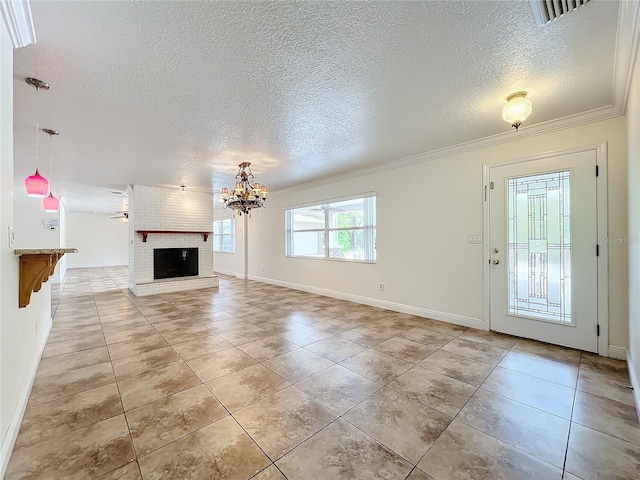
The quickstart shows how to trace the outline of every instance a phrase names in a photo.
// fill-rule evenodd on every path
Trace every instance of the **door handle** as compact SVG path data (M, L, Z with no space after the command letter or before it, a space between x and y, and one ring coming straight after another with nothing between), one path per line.
M494 259L490 262L494 265L497 265L501 262L497 259Z

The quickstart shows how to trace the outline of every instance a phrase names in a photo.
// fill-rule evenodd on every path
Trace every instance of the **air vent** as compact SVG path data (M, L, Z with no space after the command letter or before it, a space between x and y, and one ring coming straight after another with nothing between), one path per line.
M575 10L581 6L589 2L591 0L530 0L533 12L537 26L540 27L545 25L562 16Z
M111 191L110 194L113 195L121 195L124 193L120 191Z

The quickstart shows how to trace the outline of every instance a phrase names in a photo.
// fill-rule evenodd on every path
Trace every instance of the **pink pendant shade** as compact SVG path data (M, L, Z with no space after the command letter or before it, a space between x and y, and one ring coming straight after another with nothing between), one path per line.
M51 213L56 212L59 210L59 200L50 193L48 194L50 195L45 198L44 197L43 203L44 211L47 212Z
M37 168L34 174L30 176L25 179L25 186L27 193L28 197L33 197L42 198L46 197L49 190L49 181L44 177L40 175Z

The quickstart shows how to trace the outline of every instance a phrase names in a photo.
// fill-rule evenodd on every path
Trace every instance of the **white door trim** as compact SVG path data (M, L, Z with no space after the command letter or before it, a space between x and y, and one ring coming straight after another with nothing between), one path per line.
M590 151L596 151L596 163L599 168L599 175L596 183L597 205L597 222L599 249L598 266L598 323L600 327L600 335L598 339L598 353L602 356L609 356L609 304L608 245L606 240L608 235L608 143L604 143L572 149L553 151L533 156L492 164L483 164L483 237L484 307L483 305L484 315L482 326L485 330L490 330L491 310L490 260L489 243L490 220L489 211L489 174L490 168L521 163L554 157Z

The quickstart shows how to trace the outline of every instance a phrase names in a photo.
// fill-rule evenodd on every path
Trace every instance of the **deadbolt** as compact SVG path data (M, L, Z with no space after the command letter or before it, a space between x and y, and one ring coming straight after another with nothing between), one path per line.
M495 247L492 250L493 253L495 254L499 253L499 249Z

